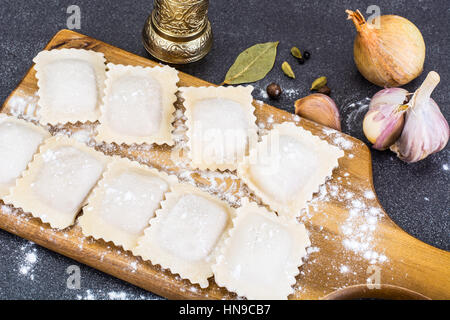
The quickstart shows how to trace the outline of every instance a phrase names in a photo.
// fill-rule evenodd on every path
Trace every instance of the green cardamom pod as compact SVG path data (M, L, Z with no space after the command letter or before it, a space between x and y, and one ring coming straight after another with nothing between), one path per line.
M296 47L295 46L291 48L291 54L296 58L301 59L302 57L301 51Z
M295 75L291 67L288 62L284 61L281 67L286 76L287 76L291 78L295 79Z
M327 84L327 77L323 76L318 78L313 82L310 90L312 91L314 90L318 90L323 87Z

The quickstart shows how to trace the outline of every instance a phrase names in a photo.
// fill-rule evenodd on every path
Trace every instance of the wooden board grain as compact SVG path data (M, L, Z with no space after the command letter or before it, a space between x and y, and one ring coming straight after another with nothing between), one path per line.
M370 152L365 144L354 138L328 130L317 124L302 119L298 124L334 145L343 139L351 144L326 187L329 195L325 198L316 195L309 209L305 225L310 232L313 247L297 278L296 290L290 299L333 299L363 297L450 299L450 253L430 246L410 236L393 223L381 207L376 197L367 197L362 193L374 192ZM54 251L162 296L173 299L233 299L237 296L215 285L212 278L210 288L202 289L160 268L133 256L110 243L83 238L78 225L62 231L53 230L29 214L7 210L0 211L0 228L36 243ZM69 48L82 48L103 52L110 63L153 66L158 63L132 54L89 37L67 30L61 30L44 49ZM170 159L170 148L165 146L143 149L126 147L122 145L107 149L107 153L128 157L158 168L165 167L176 173L177 169ZM351 218L353 225L360 227L368 225L364 214L365 209L379 211L380 216L371 233L366 234L370 237L370 250L363 252L349 248L345 241L348 236L343 227ZM19 104L35 104L37 87L34 70L31 68L19 85L5 102L2 109L3 113L14 113ZM265 104L255 102L257 120L270 128L272 123L295 120L293 115ZM203 86L212 84L180 72L180 86ZM354 199L365 199L363 208L358 216L352 217L351 204ZM225 180L221 185L224 190L231 193L236 192L237 185ZM380 287L369 288L366 283L372 279L374 274L379 274ZM350 197L335 196L334 187L343 190ZM384 259L368 259L367 252L382 255ZM199 184L208 183L198 175L195 179ZM75 131L77 126L70 126Z

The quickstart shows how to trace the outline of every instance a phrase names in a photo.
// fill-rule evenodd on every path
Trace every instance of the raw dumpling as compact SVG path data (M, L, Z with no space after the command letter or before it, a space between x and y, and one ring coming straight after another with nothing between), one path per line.
M39 106L38 113L40 117L40 122L45 125L71 122L72 123L89 121L94 122L100 117L100 106L103 96L105 76L105 59L103 54L97 52L79 49L61 49L59 50L43 51L38 54L34 60L37 80L39 88L38 92L39 98Z
M99 183L88 199L88 204L83 210L83 216L79 218L79 223L82 229L83 234L107 241L111 241L128 251L136 247L138 238L142 236L144 229L148 227L149 221L154 215L165 195L173 184L177 183L177 178L163 173L127 159L118 159L111 162Z
M18 208L22 208L25 212L30 212L33 216L38 217L44 222L50 224L53 228L62 229L71 226L74 222L77 214L85 203L87 196L100 178L108 160L106 156L72 139L62 136L57 136L47 140L22 176L17 182L10 195L4 201Z
M332 173L333 169L338 165L338 159L344 155L343 151L336 147L330 145L325 141L313 135L308 131L296 126L292 123L283 123L274 127L256 146L239 166L238 171L238 176L266 203L274 210L280 214L289 217L297 217L300 213L301 209L305 207L307 202Z
M211 258L217 246L223 239L234 215L233 209L223 202L191 185L175 185L172 192L166 195L166 199L162 204L162 209L158 210L155 218L150 221L150 226L144 231L144 235L139 241L138 247L133 250L134 254L170 270L174 273L178 273L183 278L189 280L193 283L198 283L203 289L209 285L208 278L212 276L211 263Z
M257 133L256 118L254 114L255 109L252 103L253 99L251 94L253 86L241 87L222 87L180 88L186 110L187 123L188 129L187 133L189 138L188 144L189 150L189 156L192 161L191 165L196 168L204 169L235 170L238 162L242 161L248 151L249 147L257 141Z
M37 152L40 145L44 140L50 136L48 131L31 123L15 118L0 114L0 199L8 194L11 187L15 185L16 179L20 177L23 171L25 171L28 165L33 160L33 155Z
M294 292L292 286L302 264L302 259L306 254L306 249L310 244L309 238L304 225L292 220L288 220L278 216L262 207L260 207L244 198L241 207L236 210L236 218L233 222L233 227L230 232L230 236L219 250L216 262L212 267L217 284L248 299L269 300L287 299L290 294Z
M108 68L106 84L106 92L101 110L102 114L98 131L97 139L110 143L114 142L118 143L133 144L152 143L173 145L172 132L173 128L172 123L174 119L173 114L175 110L174 103L177 99L175 94L178 89L176 84L179 80L177 71L169 66L148 68L108 64Z

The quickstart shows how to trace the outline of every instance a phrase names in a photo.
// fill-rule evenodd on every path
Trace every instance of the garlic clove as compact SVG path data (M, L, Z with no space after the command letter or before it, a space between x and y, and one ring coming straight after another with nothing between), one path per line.
M315 93L300 99L295 102L295 114L328 127L332 128L336 130L341 131L340 115L337 107L334 101L329 97L323 94L319 93Z
M363 130L369 141L373 144L372 148L379 150L385 150L395 143L400 136L404 125L404 114L401 109L399 110L393 109L391 105L383 105L378 109L374 109L368 112L365 117L363 123Z
M378 26L370 22L372 21L367 22L359 10L355 12L347 9L348 19L353 21L357 30L357 35L354 42L354 59L358 69L363 76L369 81L381 87L394 87L401 86L408 83L417 77L422 73L425 59L426 49L424 40L420 31L413 23L402 17L394 15L385 15L378 17Z
M404 129L400 137L390 149L402 160L409 163L417 162L425 158L431 154L441 151L447 144L450 136L448 122L442 114L438 105L430 96L440 80L439 74L431 70L421 87L415 93L409 103L409 108L406 113Z
M387 88L377 92L372 98L369 107L369 109L374 107L378 105L386 104L399 105L405 104L408 102L409 92L402 88Z
M408 94L406 90L398 88L393 88L391 89L385 89L380 91L373 97L369 106L369 110L365 116L363 122L363 131L368 140L373 144L372 148L379 150L384 150L390 147L400 137L404 124L404 113L407 108L406 102Z

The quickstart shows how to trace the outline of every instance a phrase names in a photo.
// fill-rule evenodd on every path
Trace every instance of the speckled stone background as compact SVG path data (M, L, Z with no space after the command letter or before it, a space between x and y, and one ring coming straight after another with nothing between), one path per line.
M352 22L346 21L345 9L360 9L363 13L370 4L378 4L383 14L396 14L406 17L416 24L422 32L427 45L425 71L436 70L441 74L441 83L433 95L447 119L450 119L450 33L450 4L449 0L381 1L257 0L211 0L209 16L212 23L215 40L213 50L201 61L178 69L214 83L221 83L230 65L241 51L257 42L280 41L278 57L274 68L265 79L255 84L254 96L293 113L293 101L307 94L309 86L316 77L326 75L333 90L332 96L341 108L344 132L364 140L360 125L362 115L352 103L371 97L379 88L367 82L356 70L352 56L352 45L355 32ZM0 100L4 101L32 64L32 59L58 30L66 28L67 6L75 4L81 8L81 27L80 32L140 55L147 56L141 44L141 29L152 8L152 0L74 0L68 1L44 0L0 0ZM0 230L0 299L154 299L158 297L133 286ZM407 232L432 245L450 251L450 213L449 182L450 150L448 146L445 150L417 164L407 165L398 160L392 153L373 151L373 175L377 194L383 206L395 222ZM66 269L72 265L79 265L81 272L81 290L71 290L66 287L67 276ZM271 82L277 82L286 90L283 98L276 102L265 99L262 90ZM312 58L303 66L295 63L288 50L294 45L311 52ZM281 74L280 66L285 59L290 62L297 76L294 81ZM412 90L420 84L425 74L405 87Z

